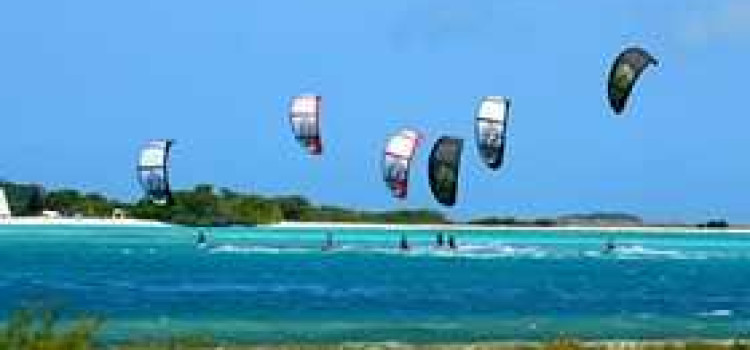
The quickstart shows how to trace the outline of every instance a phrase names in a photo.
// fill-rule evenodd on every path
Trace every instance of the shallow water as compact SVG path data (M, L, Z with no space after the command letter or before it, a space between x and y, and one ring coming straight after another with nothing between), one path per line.
M548 339L563 334L583 338L725 338L748 335L750 317L750 236L731 234L639 234L527 232L496 234L485 232L457 232L459 250L433 249L434 232L406 232L413 247L408 253L397 250L400 231L335 231L338 248L328 252L320 250L325 230L211 229L208 247L196 248L194 230L179 228L102 228L0 227L0 311L4 313L28 302L61 305L68 311L87 310L106 317L105 337L159 336L168 333L210 333L220 338L250 341L400 341L429 342L522 339ZM602 253L602 245L613 236L619 247L611 254Z

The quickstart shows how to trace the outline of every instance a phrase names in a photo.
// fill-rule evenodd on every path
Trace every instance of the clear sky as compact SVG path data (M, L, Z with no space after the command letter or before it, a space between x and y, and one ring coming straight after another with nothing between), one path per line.
M577 1L481 0L287 1L214 0L40 1L0 1L0 113L3 133L0 139L0 177L15 181L39 182L52 187L75 187L129 199L140 195L134 169L138 148L149 138L176 138L173 156L173 184L182 189L203 182L266 194L303 194L317 202L375 209L410 207L439 208L426 183L426 159L433 142L442 134L466 138L458 204L445 212L458 218L482 215L551 215L602 210L633 212L651 220L703 220L719 216L750 223L750 123L747 107L750 52L750 2L743 0L711 1ZM504 95L513 98L505 168L495 173L480 164L473 136L473 114L482 95ZM404 203L391 199L381 179L380 164L385 137L404 125L419 129L427 136L412 168L410 196ZM620 50L631 44L639 44L660 59L661 67L647 70L635 89L624 118L615 118L606 103L605 84L610 63ZM309 158L293 140L286 113L288 97L305 91L324 95L323 131L325 152L322 158Z

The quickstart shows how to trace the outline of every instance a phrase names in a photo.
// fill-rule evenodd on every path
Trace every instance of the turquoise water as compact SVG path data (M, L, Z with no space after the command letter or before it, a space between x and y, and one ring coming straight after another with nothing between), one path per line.
M750 236L727 234L629 234L530 232L496 234L485 232L457 232L459 249L454 252L432 248L435 232L406 232L414 248L405 254L397 249L400 231L335 231L339 248L330 252L321 251L325 230L211 229L208 248L197 248L194 230L182 228L106 228L0 227L0 311L4 314L18 306L37 303L59 305L69 312L86 310L106 317L105 336L110 339L183 333L209 333L221 339L261 342L294 341L399 341L426 342L548 339L563 334L588 339L615 338L723 338L746 336L750 326ZM602 254L602 245L611 236L620 244L613 254Z

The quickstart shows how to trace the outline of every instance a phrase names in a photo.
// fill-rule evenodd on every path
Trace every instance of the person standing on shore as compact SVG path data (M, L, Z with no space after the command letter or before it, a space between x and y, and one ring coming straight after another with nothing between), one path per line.
M438 248L442 248L445 244L444 240L444 236L442 232L439 232L436 236L436 247Z

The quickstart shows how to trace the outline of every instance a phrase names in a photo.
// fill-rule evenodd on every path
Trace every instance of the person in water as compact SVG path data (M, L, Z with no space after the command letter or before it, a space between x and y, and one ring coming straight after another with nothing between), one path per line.
M405 234L402 234L399 247L401 251L406 251L410 249L410 247L409 245Z
M457 249L456 240L455 242L455 237L454 235L450 235L448 238L448 245L449 249L453 250Z
M436 245L438 248L442 248L445 244L444 240L444 236L443 233L438 233L436 236Z
M607 242L605 244L603 248L603 253L607 254L612 253L614 252L617 247L614 241L614 239L610 238L609 238Z
M198 233L197 238L197 245L200 246L207 244L207 238L206 233L202 230L201 229Z
M331 250L334 248L334 244L333 235L330 231L326 235L326 239L325 243L322 248L322 250L326 251Z

